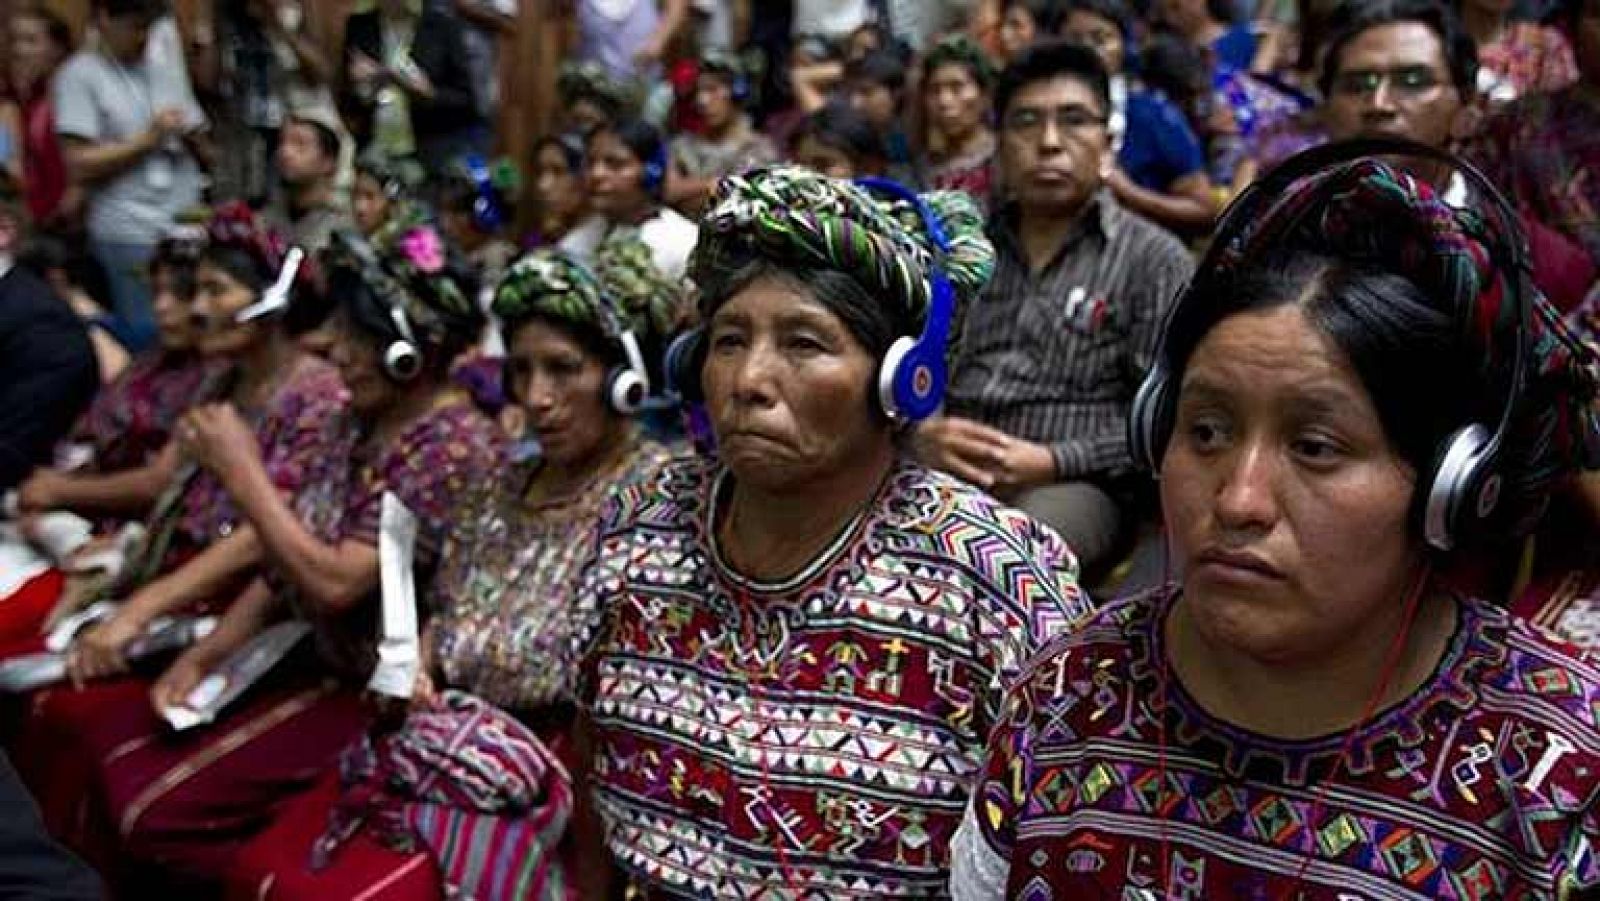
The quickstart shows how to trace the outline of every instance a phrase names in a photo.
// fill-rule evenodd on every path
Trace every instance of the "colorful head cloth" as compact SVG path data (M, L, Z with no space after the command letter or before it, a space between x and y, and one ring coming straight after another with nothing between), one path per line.
M803 168L781 165L754 169L722 179L700 224L700 238L689 262L689 277L702 286L758 257L793 266L834 269L850 275L875 295L893 302L910 321L921 323L931 299L930 271L936 261L955 290L958 309L974 300L993 272L995 251L985 235L982 213L964 192L932 192L921 197L941 223L951 246L947 255L937 253L913 205L876 195L847 180L830 178ZM703 319L712 311L702 309Z
M955 64L966 66L973 74L980 87L986 89L992 86L998 74L995 65L981 45L965 33L956 33L947 36L938 41L925 58L923 72L931 74L941 66Z
M261 273L275 273L281 266L290 245L286 236L259 219L247 204L241 201L233 201L217 207L206 227L208 246L219 249L233 249L246 253Z
M638 92L632 85L616 78L602 65L593 61L568 61L560 67L557 82L557 93L563 105L569 107L580 100L589 100L598 104L613 117L623 117L631 113L636 105Z
M528 253L513 264L502 279L495 294L491 309L506 325L508 332L537 315L578 326L597 329L621 349L621 330L639 331L642 324L619 308L593 273L568 255L558 250L542 248Z
M1443 202L1429 185L1377 159L1369 158L1298 183L1249 231L1222 250L1216 272L1220 279L1280 247L1300 247L1345 259L1356 259L1409 278L1429 296L1446 302L1454 319L1466 328L1465 339L1481 361L1482 371L1498 384L1514 367L1518 310L1506 278L1511 261L1491 259L1492 228L1479 210L1454 208ZM1548 468L1525 475L1524 484L1537 490L1571 467L1600 468L1600 420L1594 402L1600 390L1600 357L1576 337L1547 299L1526 279L1530 307L1527 324L1530 359L1525 362L1524 392L1513 442L1548 443L1551 453L1538 455Z
M608 297L612 299L631 329L641 335L650 334L663 338L670 337L686 325L690 318L687 293L682 281L668 277L656 266L652 252L636 228L616 228L608 235L597 250L595 262L595 275Z
M349 231L337 231L326 252L329 266L350 267L384 302L400 305L419 342L435 348L473 339L481 323L481 314L469 297L471 292L462 284L458 266L452 264L445 242L431 225L414 225L385 242L369 241Z

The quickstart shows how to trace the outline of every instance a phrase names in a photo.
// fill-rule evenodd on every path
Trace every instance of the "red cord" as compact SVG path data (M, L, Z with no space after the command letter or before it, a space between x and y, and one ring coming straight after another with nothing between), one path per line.
M1419 607L1421 597L1431 574L1431 565L1425 564L1407 593L1401 627L1393 638L1377 686L1366 701L1360 718L1346 733L1334 765L1314 796L1312 810L1305 823L1306 829L1314 832L1316 822L1322 812L1334 778L1346 765L1356 737L1374 715L1396 672ZM1167 785L1167 740L1168 686L1170 679L1170 650L1162 638L1161 676L1158 694L1161 708L1158 723L1158 790L1156 805L1159 812L1164 803ZM1161 823L1163 897L1171 898L1170 835L1163 813ZM1299 889L1316 853L1313 836L1313 848L1302 860L1287 891L1281 896L1281 901L1289 901ZM1163 628L1164 620L1157 623L1157 628Z

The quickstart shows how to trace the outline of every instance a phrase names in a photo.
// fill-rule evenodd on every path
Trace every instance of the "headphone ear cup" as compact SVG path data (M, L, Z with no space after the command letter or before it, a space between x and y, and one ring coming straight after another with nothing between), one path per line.
M1453 433L1445 443L1429 480L1422 517L1424 537L1429 545L1440 551L1451 551L1476 524L1489 518L1499 506L1502 482L1489 451L1491 440L1490 431L1481 424L1474 423Z
M411 342L404 340L394 340L385 349L383 361L385 372L396 381L406 382L416 378L421 373L423 360L420 352Z
M690 403L703 401L702 373L706 354L704 329L696 328L683 332L670 342L663 356L663 368L667 384L667 391Z
M922 347L916 338L902 335L887 351L880 365L878 376L878 398L881 409L891 420L919 422L932 416L942 403L945 378L945 366L942 347L929 349Z
M616 367L607 375L607 401L614 412L626 416L630 416L638 412L646 398L647 392L645 383L635 371L627 367Z
M1128 431L1129 451L1135 465L1153 473L1158 473L1172 426L1173 400L1165 367L1158 363L1147 375L1137 391L1130 409Z

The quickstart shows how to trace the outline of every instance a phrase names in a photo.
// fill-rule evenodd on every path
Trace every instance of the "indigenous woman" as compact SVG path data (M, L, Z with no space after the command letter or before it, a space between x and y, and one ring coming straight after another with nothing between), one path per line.
M992 189L992 161L996 146L994 133L987 120L990 106L989 93L996 75L994 67L982 49L968 35L956 34L941 40L928 54L924 62L922 91L928 131L929 157L925 167L929 185L937 190L964 190L983 207L989 203Z
M171 236L159 244L149 267L159 346L135 360L118 378L100 391L79 425L75 438L90 451L86 462L70 470L40 470L19 489L19 506L25 513L62 509L85 514L143 515L176 471L177 453L163 454L178 416L195 400L205 374L223 364L204 362L199 353L194 303L196 262L204 246L204 232L198 229Z
M533 192L536 228L526 241L531 247L564 246L565 239L588 214L588 204L584 181L584 143L581 137L567 133L544 136L536 142L534 152Z
M681 278L698 235L695 225L662 202L669 163L667 146L661 132L647 122L632 120L602 127L589 137L587 145L587 181L593 215L564 238L561 246L587 265L594 265L600 246L614 237L635 232L650 249L656 268L670 279Z
M1403 170L1338 149L1288 163L1232 210L1209 257L1175 308L1132 426L1135 456L1158 468L1178 586L1103 608L1078 634L1060 639L1032 663L1010 694L955 850L956 898L1565 898L1600 884L1594 800L1600 787L1600 679L1591 660L1492 605L1453 590L1447 577L1455 566L1507 545L1538 518L1551 485L1600 448L1595 412L1597 365L1524 282L1513 247L1523 243L1511 210L1457 212Z
M345 401L345 392L333 368L298 351L284 330L280 310L262 312L256 305L283 269L287 248L279 234L262 226L243 204L218 210L195 272L197 343L201 355L227 366L184 401L187 405L221 397L242 410L278 489L293 495L305 485L305 468L324 453L326 423ZM135 514L147 507L146 536L112 585L72 587L74 598L121 600L118 615L80 634L68 666L78 681L115 674L126 668L121 653L155 617L177 612L197 612L231 600L262 559L258 541L216 479L183 460L176 447L167 447L137 470L72 479L81 509ZM37 650L38 632L49 606L36 609L25 624L10 624L8 653Z
M496 430L448 380L448 363L476 337L481 317L446 261L438 233L418 228L384 252L342 233L324 256L330 294L341 299L333 356L350 394L349 413L330 423L330 445L310 472L310 490L288 499L277 489L239 414L229 405L210 405L188 415L180 438L249 520L270 561L268 575L249 584L209 636L184 652L151 687L145 702L102 714L100 722L63 722L57 728L90 748L95 762L89 770L90 817L114 826L118 849L112 876L139 872L146 883L198 892L217 885L241 844L266 824L276 803L316 782L368 722L358 691L376 662L379 501L390 492L417 516L416 563L424 576L432 570L447 515L469 486L480 482L498 462ZM174 734L162 720L164 713L187 705L194 687L256 632L288 614L312 625L313 646L285 660L235 708L207 726Z
M615 375L631 371L621 328L647 348L662 344L654 324L676 305L669 294L620 295L651 283L637 274L602 268L597 278L562 253L540 249L516 262L498 289L494 310L506 325L510 349L507 383L543 448L537 461L513 464L479 486L453 516L430 593L434 615L424 638L424 669L406 723L393 735L365 741L346 752L342 773L292 805L263 836L247 847L229 877L235 896L268 899L355 897L391 899L440 897L440 878L464 898L560 897L554 850L571 809L565 771L549 765L546 747L565 752L572 713L570 685L575 678L573 594L582 567L596 550L593 525L609 498L642 480L668 456L662 446L649 441L611 398ZM512 778L504 794L473 799L469 787L482 773L466 768L446 774L436 787L384 784L408 749L447 747L473 728L492 734L518 760L541 764L548 786L530 782L513 767L495 771ZM493 805L520 790L546 802ZM422 847L409 851L406 835L421 836Z
M718 458L671 463L652 481L622 494L601 527L598 554L578 593L579 604L607 615L585 670L591 791L606 828L580 816L579 860L614 860L620 879L646 897L756 897L779 886L786 897L926 897L944 892L947 850L1005 682L1035 646L1088 611L1071 554L1050 531L965 484L926 470L902 456L894 415L938 396L937 376L885 398L878 389L880 363L898 338L923 332L921 351L941 358L951 304L976 296L994 261L976 206L961 193L878 196L861 187L790 167L775 167L725 179L716 192L691 269L706 326L678 384L692 394L701 386L719 447ZM584 898L604 898L613 885L585 885Z
M399 166L378 158L367 157L357 161L352 200L352 214L356 226L362 235L373 241L382 241L388 234L402 231L419 222L421 218L410 199L410 192L406 179Z

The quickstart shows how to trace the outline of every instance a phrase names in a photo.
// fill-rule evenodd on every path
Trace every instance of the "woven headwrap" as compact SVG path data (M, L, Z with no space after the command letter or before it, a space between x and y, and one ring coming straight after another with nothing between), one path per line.
M234 201L217 207L206 228L207 246L219 249L233 249L245 253L262 273L275 273L282 264L289 247L286 236L259 219L247 204L241 201Z
M617 305L594 274L565 253L542 247L527 254L509 268L496 290L491 310L504 322L509 333L536 315L600 331L621 350L620 328L638 332L643 324Z
M618 227L605 237L595 255L595 274L605 293L613 301L630 328L640 335L651 334L664 339L678 332L690 319L687 294L682 280L669 278L657 267L652 253L636 227Z
M975 40L965 33L956 33L947 36L938 41L925 57L923 71L930 75L944 65L957 64L967 67L981 88L987 89L992 86L998 74L995 65L984 49Z
M984 233L982 213L964 192L932 192L921 197L941 223L951 246L948 255L938 255L913 205L877 196L849 181L830 178L800 167L781 165L754 169L722 179L700 224L700 238L689 262L689 277L703 286L759 257L789 266L833 269L851 275L875 296L891 302L909 320L921 324L931 299L930 271L936 260L955 290L958 310L974 300L993 272L995 251ZM711 316L702 297L702 319Z
M1255 227L1221 250L1216 275L1221 279L1278 247L1296 247L1374 266L1409 278L1428 296L1448 303L1452 316L1466 328L1465 339L1492 384L1504 383L1514 364L1517 308L1505 271L1512 261L1491 259L1491 226L1479 210L1451 208L1429 185L1377 159L1369 158L1293 185L1267 214L1258 217ZM1600 388L1600 362L1591 346L1580 342L1552 305L1526 279L1530 308L1527 325L1529 340L1522 404L1514 423L1513 443L1548 443L1550 453L1537 455L1546 468L1521 475L1524 486L1538 489L1572 467L1600 468L1600 422L1594 403Z
M569 61L561 65L557 79L557 92L563 106L569 107L581 100L590 100L598 105L615 119L631 115L638 103L638 91L634 86L618 79L599 63L592 61Z
M400 305L419 342L437 348L473 338L481 324L481 314L470 299L471 293L462 283L458 265L452 262L445 241L431 225L415 225L385 241L369 241L349 231L338 231L325 252L327 266L349 266L384 302Z

